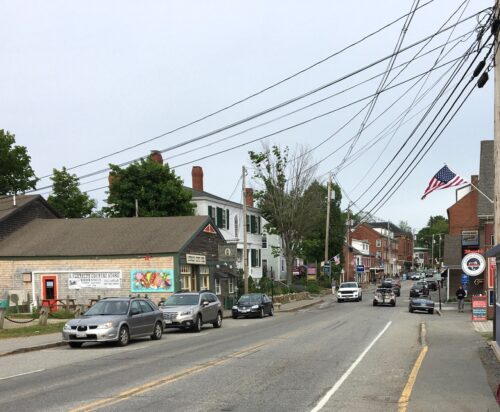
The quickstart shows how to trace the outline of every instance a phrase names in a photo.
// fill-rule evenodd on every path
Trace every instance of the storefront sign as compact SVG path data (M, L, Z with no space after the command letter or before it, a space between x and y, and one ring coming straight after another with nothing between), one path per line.
M465 255L462 261L462 271L469 276L476 276L482 274L486 266L486 262L484 258L481 254L477 253L470 253Z
M487 300L486 296L473 296L472 299L472 321L486 321L487 319Z
M202 255L200 255L186 254L186 262L187 264L206 265L206 256Z
M174 269L145 269L143 270L131 270L131 292L174 292Z
M237 248L235 244L231 244L229 245L219 245L218 248L218 255L219 261L236 261L237 255Z
M496 268L496 258L492 257L488 257L488 288L493 289L494 287L494 283Z
M68 289L74 289L90 288L97 289L117 289L121 288L121 271L104 271L100 272L72 272L68 273Z

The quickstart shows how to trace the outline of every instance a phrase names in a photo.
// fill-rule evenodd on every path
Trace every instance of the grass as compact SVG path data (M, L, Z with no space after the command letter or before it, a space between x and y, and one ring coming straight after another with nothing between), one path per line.
M53 333L61 332L64 325L65 321L49 324L45 326L35 325L21 327L8 329L0 329L0 339L8 338L21 337L27 337Z
M482 337L488 341L492 341L493 339L493 332L482 332L480 333Z

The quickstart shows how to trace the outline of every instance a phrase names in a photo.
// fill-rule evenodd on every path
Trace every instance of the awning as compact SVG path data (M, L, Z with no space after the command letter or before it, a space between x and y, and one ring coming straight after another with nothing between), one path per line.
M227 272L219 270L218 270L214 272L214 276L223 279L221 278L225 279L231 277L238 277L238 274L237 274L233 272Z
M500 244L498 244L496 245L485 253L485 257L495 257L499 255L500 255Z

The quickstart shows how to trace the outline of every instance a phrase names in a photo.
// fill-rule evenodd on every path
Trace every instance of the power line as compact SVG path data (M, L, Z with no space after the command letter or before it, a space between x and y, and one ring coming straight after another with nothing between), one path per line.
M373 32L335 52L316 62L288 76L283 79L247 96L217 110L185 124L177 127L159 135L142 141L136 144L89 161L67 168L67 170L71 170L97 162L140 146L171 134L203 121L253 98L286 82L300 75L325 62L370 38L393 25L409 15L405 14L381 27ZM420 9L432 3L435 0L430 0L417 8L415 11ZM43 179L53 175L47 175L40 178Z

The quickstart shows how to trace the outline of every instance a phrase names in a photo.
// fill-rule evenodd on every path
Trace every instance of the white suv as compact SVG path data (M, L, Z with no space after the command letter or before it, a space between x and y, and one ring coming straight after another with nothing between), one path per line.
M345 282L341 283L337 293L337 302L342 302L346 300L362 301L362 290L357 282Z

